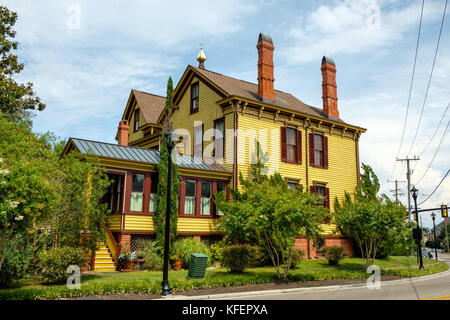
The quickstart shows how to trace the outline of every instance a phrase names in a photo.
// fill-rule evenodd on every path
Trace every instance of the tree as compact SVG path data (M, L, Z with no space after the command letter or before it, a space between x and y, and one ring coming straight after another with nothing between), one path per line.
M379 184L377 177L370 166L362 164L364 172L361 176L361 188L356 189L353 200L350 194L346 192L342 204L336 196L335 203L335 210L336 212L334 221L338 229L343 235L352 239L358 246L365 263L366 267L372 264L383 244L390 239L395 239L391 233L399 233L407 227L404 218L406 210L404 206L391 201L386 195L378 196Z
M19 42L12 40L16 37L16 32L13 28L17 20L17 13L10 11L4 6L0 6L0 114L17 119L29 118L31 115L30 110L37 110L41 111L45 109L45 104L35 94L32 83L21 84L16 82L17 74L23 70L24 65L18 62L18 57L10 51L17 49Z
M292 251L297 236L318 236L320 231L320 225L327 215L326 209L318 204L321 199L309 193L303 193L301 189L291 190L279 173L269 176L260 173L264 169L259 156L259 145L258 147L257 163L251 166L251 178L245 180L240 172L240 180L244 191L232 190L232 201L227 201L223 191L215 194L215 203L218 209L223 211L224 215L220 220L218 227L224 234L225 241L232 244L251 243L257 243L268 251L279 278L285 280L289 271L291 263Z
M168 190L168 166L169 154L167 144L164 138L160 150L160 161L157 165L158 174L157 197L157 207L154 216L154 221L156 238L155 240L161 249L164 247L165 225L167 192ZM169 252L173 252L173 246L177 236L178 202L178 193L180 178L180 174L177 165L173 161L172 166L171 201L169 247ZM173 87L172 78L169 76L167 87L166 103L165 104L166 115L163 126L163 135L171 127L170 122L170 108L173 102Z

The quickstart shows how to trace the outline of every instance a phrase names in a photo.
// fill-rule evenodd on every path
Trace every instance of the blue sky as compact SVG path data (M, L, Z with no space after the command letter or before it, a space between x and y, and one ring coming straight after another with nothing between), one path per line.
M360 141L361 160L374 168L382 184L382 191L388 193L393 187L386 179L405 180L405 168L398 164L392 177L392 171L400 141L404 121L420 14L421 1L238 1L140 1L22 0L1 0L2 4L18 12L17 39L20 43L18 54L26 66L19 79L34 82L37 93L47 104L47 109L34 117L34 127L37 132L53 131L62 138L75 137L114 142L117 126L132 88L165 96L166 79L171 75L176 85L188 64L197 65L195 60L201 42L207 56L206 69L256 83L257 59L256 43L259 32L269 33L274 41L275 87L293 94L305 103L318 107L322 107L320 62L323 55L331 56L336 62L340 117L345 121L368 129ZM445 0L426 0L416 73L404 144L400 156L407 155L418 122L438 36ZM421 152L431 137L450 99L450 22L447 13L434 72L421 126L410 156ZM446 138L426 176L417 186L420 191L419 202L431 192L449 168L450 140ZM450 117L449 110L435 137L417 165L412 177L413 183L421 177L431 160ZM450 178L446 178L436 193L423 206L428 207L450 202ZM428 215L423 215L423 224L429 227L431 220Z

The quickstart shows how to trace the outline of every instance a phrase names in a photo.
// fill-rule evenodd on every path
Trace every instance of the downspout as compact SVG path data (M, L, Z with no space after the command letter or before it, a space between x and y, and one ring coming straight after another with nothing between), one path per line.
M306 151L305 149L306 161L306 186L308 193L309 191L309 172L308 167L309 169L309 157L308 153L309 149L308 142L309 142L308 135L308 128L312 125L308 117L306 120L307 124L305 127L305 145ZM309 251L309 246L308 249Z
M233 158L234 156L233 171L233 188L236 189L238 185L237 181L238 179L238 170L237 155L238 145L237 147L238 141L238 104L237 100L235 104L234 121L234 151Z
M308 117L306 120L307 124L305 127L305 143L306 151L305 149L306 161L306 188L308 193L309 191L309 173L308 169L309 165L309 160L308 149L309 151L308 142L308 128L310 127L311 123ZM307 241L307 253L308 259L311 259L311 252L310 243L310 239L306 239Z
M360 174L360 168L359 151L359 136L360 136L359 132L356 132L355 143L356 162L357 176L357 187L359 188L361 187Z

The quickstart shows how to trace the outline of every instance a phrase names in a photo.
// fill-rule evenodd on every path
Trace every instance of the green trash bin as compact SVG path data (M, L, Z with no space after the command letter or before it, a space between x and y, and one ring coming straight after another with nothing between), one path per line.
M191 258L189 266L189 271L187 277L189 279L200 279L204 278L205 272L207 265L207 259L208 259L207 255L200 253L193 253L192 255L191 253Z

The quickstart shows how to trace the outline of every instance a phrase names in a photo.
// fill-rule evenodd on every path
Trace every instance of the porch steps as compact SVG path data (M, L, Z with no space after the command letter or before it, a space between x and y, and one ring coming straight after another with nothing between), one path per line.
M110 252L106 244L107 243L102 242L98 244L98 248L95 253L94 271L97 272L108 272L115 271L116 269Z

